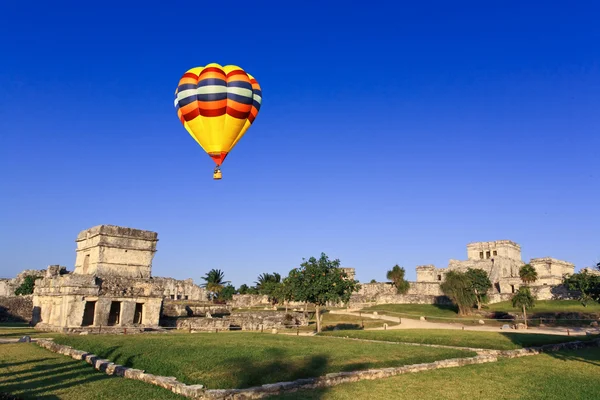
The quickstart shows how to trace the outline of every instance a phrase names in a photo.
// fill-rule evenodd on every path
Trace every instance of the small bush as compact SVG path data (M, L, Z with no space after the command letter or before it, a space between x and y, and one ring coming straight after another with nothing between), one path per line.
M34 289L36 276L27 275L24 279L23 283L15 290L15 295L27 295L32 294Z

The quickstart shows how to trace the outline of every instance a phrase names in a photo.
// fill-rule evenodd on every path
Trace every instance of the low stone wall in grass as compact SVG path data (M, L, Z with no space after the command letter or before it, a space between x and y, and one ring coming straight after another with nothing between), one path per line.
M331 386L363 380L371 380L384 378L402 374L445 368L459 367L469 365L496 362L499 357L513 358L538 354L546 352L581 349L587 347L600 347L600 339L581 342L574 342L546 345L540 347L501 351L490 350L488 354L482 354L472 357L442 360L429 363L417 364L399 367L383 368L358 371L331 373L321 377L301 379L289 382L281 382L243 389L206 389L202 384L192 385L187 385L178 381L175 377L168 377L149 374L142 370L122 366L84 351L74 349L69 346L57 344L49 340L39 339L36 344L53 352L65 355L77 360L84 360L96 369L109 375L114 375L137 380L156 385L189 398L218 400L243 399L258 399L274 395Z
M183 318L177 319L176 324L176 328L181 330L204 331L224 331L230 329L231 322L227 319L219 318L192 317L190 318Z

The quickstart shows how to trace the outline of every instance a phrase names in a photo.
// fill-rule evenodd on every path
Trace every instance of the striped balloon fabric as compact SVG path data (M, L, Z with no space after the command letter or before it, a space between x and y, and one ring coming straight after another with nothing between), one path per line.
M254 121L260 109L262 98L261 88L255 79L238 66L230 65L223 66L213 63L205 66L193 68L187 71L180 80L175 95L175 105L179 119L190 134L209 155L219 167L228 154L246 132Z

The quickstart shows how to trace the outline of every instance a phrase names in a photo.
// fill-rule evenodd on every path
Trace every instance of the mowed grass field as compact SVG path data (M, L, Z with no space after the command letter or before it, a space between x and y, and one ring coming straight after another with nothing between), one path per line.
M546 324L562 326L585 326L600 318L600 304L594 302L584 306L577 300L542 300L536 301L535 307L527 311L530 326L537 326L542 322ZM481 315L458 316L457 308L451 305L407 304L385 304L365 308L360 311L371 313L375 311L381 314L412 319L417 319L424 315L429 322L438 322L472 324L476 324L479 319L486 319L486 324L499 325L509 322L505 319L490 320ZM509 313L521 315L521 310L513 308L511 302L501 302L483 306L481 312L485 314L498 313ZM542 317L547 319L541 321ZM521 322L519 319L514 322Z
M349 330L377 328L383 327L384 323L388 323L388 325L394 325L388 321L378 320L374 320L370 318L362 318L359 316L329 313L327 309L322 315L322 331L331 331L334 329ZM316 331L316 318L313 316L309 321L309 325L299 329L302 331Z
M241 388L269 383L319 376L332 372L349 371L424 363L443 359L474 356L474 352L450 349L442 349L391 344L371 343L361 343L325 337L310 337L238 332L179 334L57 336L55 342L72 346L77 349L88 351L119 364L145 370L150 373L176 377L182 382L189 384L202 384L209 388Z
M31 399L59 399L70 400L93 399L118 399L122 400L149 399L184 399L164 389L138 381L109 376L96 371L88 364L82 361L77 361L65 356L53 353L40 347L33 343L21 343L17 344L0 344L0 399L3 393L10 393L16 396Z
M408 330L346 331L322 332L321 336L334 336L360 339L427 344L503 350L519 349L519 348L574 341L582 341L596 339L600 337L596 335L585 336L581 335L576 336L499 332L485 332L454 330L409 329Z
M600 314L600 303L591 302L584 307L579 301L573 300L541 300L535 302L535 307L527 313L562 313L571 312ZM486 306L486 311L516 312L520 311L514 308L510 302L501 302L492 304Z
M383 304L365 308L361 311L371 312L376 311L383 314L387 312L393 313L404 314L415 317L425 316L445 318L474 318L476 316L458 317L458 311L456 307L452 305L412 304ZM600 314L600 303L592 302L584 307L579 301L573 300L540 300L535 302L535 306L529 313L563 313L568 312L591 313ZM483 312L505 312L520 313L520 309L513 308L511 303L507 301L492 304L484 305Z
M577 351L538 355L514 359L502 359L496 363L475 365L409 374L384 379L344 384L329 388L298 392L286 395L269 397L269 400L348 400L352 399L437 400L462 400L466 399L489 400L585 400L600 399L600 386L598 376L600 369L600 347Z

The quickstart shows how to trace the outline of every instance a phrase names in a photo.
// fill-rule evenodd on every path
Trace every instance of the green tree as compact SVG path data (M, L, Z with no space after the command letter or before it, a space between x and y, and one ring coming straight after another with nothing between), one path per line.
M223 289L225 284L231 283L224 280L224 273L219 269L212 269L202 278L205 282L200 286L205 287L208 293L207 295L208 299L214 301L219 295L219 294Z
M289 302L294 300L294 289L292 280L287 276L281 283L278 287L276 294L277 298L282 302L285 303L285 310L287 313L288 309Z
M15 295L28 295L33 293L35 284L35 281L38 277L30 275L27 275L24 279L22 283L15 291Z
M378 282L374 279L373 278L370 282L371 284L376 283Z
M233 295L238 293L238 292L233 285L229 284L225 286L224 286L220 292L219 295L219 299L227 301L232 299Z
M240 294L247 294L249 289L248 285L244 284L243 284L239 287L238 292Z
M264 273L258 276L257 280L255 283L255 285L260 294L261 292L264 286L268 284L279 283L281 283L281 278L280 274L275 272L276 273L270 274L272 273Z
M592 301L600 302L600 276L590 274L586 271L583 271L566 277L563 279L563 283L569 290L579 292L579 301L585 306Z
M473 292L475 296L476 301L478 310L481 310L481 304L487 302L487 292L492 288L492 284L489 278L487 273L481 269L476 269L470 268L466 271L466 275L470 281Z
M338 303L338 302L347 303L353 292L359 290L360 286L356 280L351 280L341 268L339 259L330 260L325 253L322 253L319 259L312 257L302 263L299 268L296 268L289 272L289 280L292 288L293 298L297 301L309 303L315 305L315 315L317 323L317 332L321 332L320 309L329 302Z
M534 282L537 280L538 276L537 272L534 267L533 268L530 264L526 264L521 267L519 271L519 275L521 279L525 284L529 284Z
M441 289L446 296L459 308L459 315L469 315L472 307L476 301L476 297L472 287L471 281L466 273L458 271L450 271L446 273L445 280L441 285Z
M388 280L392 281L393 286L395 286L398 294L405 294L409 291L410 286L409 282L405 279L405 269L396 264L391 270L387 271L386 276Z
M535 307L535 298L532 294L528 286L521 286L512 298L512 304L514 308L521 308L523 312L524 323L527 329L527 317L526 310Z

